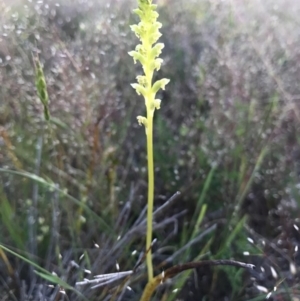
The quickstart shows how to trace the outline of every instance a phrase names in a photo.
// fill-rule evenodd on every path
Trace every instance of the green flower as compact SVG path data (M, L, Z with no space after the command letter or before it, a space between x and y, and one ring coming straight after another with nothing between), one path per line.
M156 94L160 89L164 89L170 80L165 78L158 80L152 85L153 73L159 70L163 61L159 56L164 48L164 43L156 43L161 36L159 29L163 26L161 23L157 21L159 15L155 10L157 6L152 4L152 0L138 0L138 8L134 10L134 13L138 15L140 19L140 23L130 26L131 30L135 33L140 42L135 48L135 50L129 52L129 55L133 57L134 63L140 62L145 74L136 76L137 82L130 85L135 89L137 94L143 96L145 101L147 117L139 116L137 117L138 123L145 126L147 139L148 180L148 197L147 230L146 242L147 258L148 277L149 283L153 278L153 271L151 250L152 234L152 219L154 195L154 174L153 151L153 118L155 109L160 109L161 101L162 100L155 98Z

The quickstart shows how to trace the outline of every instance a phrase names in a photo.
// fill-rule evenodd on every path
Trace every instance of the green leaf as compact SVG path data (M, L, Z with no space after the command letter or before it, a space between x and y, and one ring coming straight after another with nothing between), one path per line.
M49 272L45 273L39 272L35 270L34 272L41 277L46 280L50 282L58 285L66 289L70 290L75 291L75 289L56 275L52 274Z

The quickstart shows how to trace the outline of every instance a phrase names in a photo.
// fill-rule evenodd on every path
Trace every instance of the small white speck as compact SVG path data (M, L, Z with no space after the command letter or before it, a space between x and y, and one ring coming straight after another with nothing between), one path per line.
M84 23L80 23L80 25L79 26L81 30L85 30L86 28L86 24Z
M177 293L178 292L178 288L177 288L173 290L172 293Z
M78 269L79 267L79 266L73 259L70 263L70 266Z
M274 279L277 279L278 277L278 275L275 269L273 269L275 268L271 266L270 268L271 272L272 275Z
M269 299L271 297L272 293L273 292L269 292L266 297L266 299Z
M91 271L86 269L84 269L84 272L88 274L91 274Z
M96 242L94 245L95 248L99 248L99 246Z
M290 262L290 270L291 274L296 275L297 271L295 264L292 262Z
M137 254L137 250L135 250L131 253L133 257L135 255Z
M248 237L247 236L248 243L249 241L252 245L254 242L254 240L252 238Z
M292 226L298 231L299 231L299 227L295 224Z
M246 251L244 252L243 253L244 256L249 256L251 254L247 251Z
M267 288L259 285L256 285L256 288L260 291L266 293L268 293L269 292Z
M294 249L295 252L298 252L298 245L296 245Z
M79 260L82 260L84 258L85 254L83 253L79 258Z
M119 271L120 269L119 265L116 261L116 270Z

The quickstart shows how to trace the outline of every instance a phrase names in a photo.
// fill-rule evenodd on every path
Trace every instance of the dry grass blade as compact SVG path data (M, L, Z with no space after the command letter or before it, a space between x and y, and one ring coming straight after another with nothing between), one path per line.
M232 260L204 260L206 261L195 262L191 262L174 266L168 269L155 277L152 281L147 284L141 297L140 301L148 301L151 297L158 285L182 272L186 270L197 268L204 266L215 266L219 265L234 266L246 269L254 269L255 266L253 264L249 264Z
M0 248L0 256L4 262L7 268L9 275L12 276L14 275L14 271L4 251Z

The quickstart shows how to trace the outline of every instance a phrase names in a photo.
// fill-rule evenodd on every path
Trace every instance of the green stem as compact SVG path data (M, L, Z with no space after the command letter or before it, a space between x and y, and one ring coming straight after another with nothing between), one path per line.
M147 109L147 124L146 128L147 142L147 151L148 173L148 197L147 220L147 225L146 246L146 250L148 251L146 259L147 266L148 272L148 281L150 282L153 278L152 249L151 251L152 235L153 214L154 192L154 171L153 148L153 118L154 110Z

